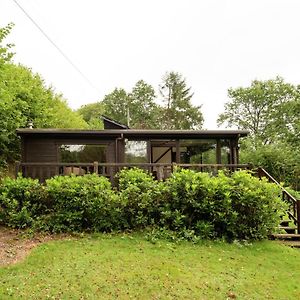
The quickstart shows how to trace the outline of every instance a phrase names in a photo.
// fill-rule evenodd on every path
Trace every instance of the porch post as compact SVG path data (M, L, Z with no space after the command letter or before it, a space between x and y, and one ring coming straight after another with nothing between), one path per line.
M300 200L297 200L296 204L297 212L297 233L300 234Z
M217 139L216 148L216 160L217 164L221 164L221 144L219 139Z
M147 159L148 163L152 163L152 151L151 142L149 138L147 141ZM153 172L151 171L153 171L151 166L148 167L148 172L151 173Z
M179 140L176 140L176 163L180 163L180 144Z
M233 164L237 164L238 163L237 160L237 141L235 140L231 140L230 143L230 154L231 162L229 163Z

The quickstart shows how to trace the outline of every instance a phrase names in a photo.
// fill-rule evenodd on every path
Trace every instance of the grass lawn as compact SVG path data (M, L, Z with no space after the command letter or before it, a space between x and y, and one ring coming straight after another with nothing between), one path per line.
M33 250L31 254L22 262L15 265L0 268L0 299L181 299L300 299L300 250L293 249L268 241L255 243L248 246L218 242L206 242L200 245L194 245L187 242L176 244L162 241L152 244L139 235L90 235L80 239L55 241L43 244Z

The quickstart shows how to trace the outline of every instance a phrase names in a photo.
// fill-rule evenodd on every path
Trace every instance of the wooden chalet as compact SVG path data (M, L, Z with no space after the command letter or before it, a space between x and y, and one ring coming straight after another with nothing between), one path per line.
M213 172L221 168L244 168L248 166L239 164L239 138L246 136L249 131L241 130L144 130L130 129L126 126L103 116L104 130L79 130L45 129L18 129L17 133L21 139L21 162L17 164L16 171L27 177L37 178L42 181L55 175L64 175L72 173L78 175L94 172L108 177L113 181L114 175L123 167L140 167L148 170L159 179L163 179L169 176L175 165L185 168L193 168L203 171Z

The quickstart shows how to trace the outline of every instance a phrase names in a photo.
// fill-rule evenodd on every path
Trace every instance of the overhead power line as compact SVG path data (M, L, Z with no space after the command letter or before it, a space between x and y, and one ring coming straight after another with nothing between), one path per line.
M39 25L28 13L17 1L18 0L13 0L15 3L22 11L28 18L38 29L44 36L56 49L65 59L81 76L91 87L95 89L100 93L100 92L98 89L88 78L72 61L60 48L46 33Z

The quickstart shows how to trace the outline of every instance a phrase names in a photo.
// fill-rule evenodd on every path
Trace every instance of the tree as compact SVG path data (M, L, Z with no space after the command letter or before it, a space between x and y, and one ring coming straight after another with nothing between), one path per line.
M250 137L241 141L241 154L240 159L242 163L252 163L253 165L263 167L279 181L284 181L287 185L291 185L295 188L299 188L300 161L300 157L298 149L300 142L299 130L300 128L300 87L285 83L282 78L278 77L274 79L263 81L254 80L250 87L233 89L228 90L230 101L225 104L225 112L220 115L218 120L219 124L227 123L228 126L235 126L241 129L246 129L250 131Z
M104 106L105 115L123 124L125 124L130 125L129 118L129 113L130 99L128 95L124 89L120 88L121 89L115 88L114 91L104 97L103 101L101 102Z
M99 102L95 102L97 103L93 103L81 106L77 111L82 117L84 121L88 123L90 129L103 129L103 122L101 119L101 115L105 114L104 113L104 105Z
M111 93L105 96L103 101L101 102L104 106L105 115L123 124L127 124L131 128L158 128L159 124L157 120L159 108L155 102L155 92L152 86L148 84L142 80L139 80L135 85L130 93L127 93L123 88L117 89L117 88Z
M19 152L19 140L16 135L16 128L27 127L29 121L33 122L35 127L44 128L50 127L69 128L86 128L87 124L79 115L71 110L68 106L62 95L56 94L52 88L46 86L43 80L38 74L34 74L30 69L24 66L14 64L12 60L13 54L11 51L12 44L3 44L13 25L9 23L8 27L0 28L0 129L0 166L13 161L18 158Z
M174 72L169 72L163 77L163 81L160 87L160 92L163 98L164 108L162 111L161 126L164 129L198 129L202 127L203 121L203 116L201 112L201 107L194 106L190 103L193 96L191 92L191 88L188 88L186 83L181 74Z
M158 116L159 110L158 106L155 102L155 98L156 96L153 87L142 80L139 80L135 85L132 90L133 91L129 94L130 104L130 113L131 123L133 128L158 128L159 125L158 120Z
M33 121L34 127L41 128L86 128L87 124L79 115L71 110L63 99L61 95L55 94L52 88L46 87L41 77L37 74L33 74L31 70L23 66L10 63L5 63L0 70L0 125L1 129L0 138L0 160L8 162L13 161L18 157L19 141L16 135L16 128L27 127L29 121Z
M0 28L0 68L5 62L9 62L13 56L13 54L10 50L13 46L13 44L7 44L3 45L3 43L4 39L8 36L12 29L14 25L15 24L11 23L6 26L2 28Z
M225 104L225 112L220 115L218 119L219 125L225 123L229 126L235 126L240 129L245 129L250 130L251 136L265 143L269 143L279 137L286 136L287 131L291 132L291 128L295 132L299 122L299 117L300 113L299 106L299 88L287 83L286 84L282 78L278 77L273 80L262 81L254 80L249 87L244 88L242 87L235 89L232 88L228 90L230 101Z

